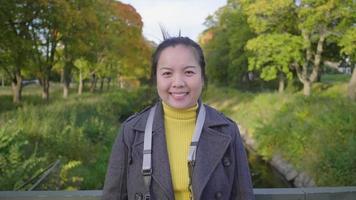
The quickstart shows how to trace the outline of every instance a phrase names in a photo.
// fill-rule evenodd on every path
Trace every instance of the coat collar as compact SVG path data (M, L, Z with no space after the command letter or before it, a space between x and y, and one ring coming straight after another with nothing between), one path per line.
M162 104L160 101L156 103L156 107L153 124L152 130L154 133L154 131L163 127L164 127L163 109ZM141 116L132 126L133 129L144 133L147 120L149 114L149 110L154 106L148 108L143 111Z
M214 110L208 106L206 106L207 110L206 118L204 123L204 127L211 127L228 125L228 123L225 118L219 115L216 115L216 110L214 113ZM162 104L160 101L156 103L156 108L153 126L152 128L153 130L154 131L163 127L164 127L163 109ZM132 128L135 130L143 132L145 131L146 122L148 117L150 107L143 111L143 115L133 124ZM199 110L199 109L200 108L196 109Z
M194 199L200 199L202 193L212 173L221 160L231 141L231 137L215 129L218 127L225 126L229 124L226 119L220 114L219 114L213 109L206 105L206 116L201 136L198 144L196 164L194 169L192 182L193 186ZM170 199L174 199L173 184L172 184L170 168L166 142L164 126L163 109L161 102L158 102L157 104L152 130L153 128L152 165L153 173L152 177L158 184ZM138 120L133 124L132 128L137 131L144 133L149 111L149 109L146 109ZM137 144L143 143L143 137L139 137L140 139Z

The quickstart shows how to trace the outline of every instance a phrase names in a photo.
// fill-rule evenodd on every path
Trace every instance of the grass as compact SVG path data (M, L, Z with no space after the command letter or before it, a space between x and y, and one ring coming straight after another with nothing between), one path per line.
M353 102L346 97L347 83L340 81L337 77L337 81L325 83L320 83L314 84L312 97L304 97L301 92L280 94L276 92L252 93L244 92L240 92L233 89L210 87L205 95L206 102L226 114L246 128L251 136L255 138L258 144L258 153L268 159L275 153L280 153L300 170L306 172L311 175L319 186L331 186L352 185L356 185L356 158L352 155L356 155L356 128L355 124L356 118L356 102Z
M21 185L34 175L39 173L55 160L60 159L61 165L38 189L98 189L102 188L109 155L121 121L125 119L130 115L151 103L151 98L149 90L145 88L131 91L120 90L114 88L110 91L101 93L85 93L80 96L72 93L67 100L62 98L60 85L54 84L50 103L45 103L41 100L39 87L31 86L25 88L22 103L17 105L12 104L10 88L2 88L0 92L1 105L0 118L0 174L0 190L11 190Z
M326 83L344 83L349 81L351 77L351 74L323 74L321 77L321 82Z

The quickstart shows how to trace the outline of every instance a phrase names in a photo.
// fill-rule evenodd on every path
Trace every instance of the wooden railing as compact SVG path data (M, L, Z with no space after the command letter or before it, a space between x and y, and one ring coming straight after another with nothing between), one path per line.
M283 188L253 189L257 200L356 200L356 187L319 187L315 188ZM101 198L102 190L81 190L79 191L0 191L0 200L57 200L98 200Z

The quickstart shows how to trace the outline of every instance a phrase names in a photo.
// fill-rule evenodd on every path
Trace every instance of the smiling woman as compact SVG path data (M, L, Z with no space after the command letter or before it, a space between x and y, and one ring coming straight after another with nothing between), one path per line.
M168 199L184 200L191 199L197 200L204 199L240 199L247 200L254 199L250 174L245 152L238 128L235 123L212 108L202 103L200 99L203 87L206 83L204 55L199 45L187 37L173 37L165 40L157 47L152 60L152 77L155 81L160 99L156 104L140 113L128 118L123 124L113 147L103 191L103 199L157 199L161 200Z
M193 49L189 47L182 45L178 45L174 47L168 47L161 53L159 61L157 67L157 89L158 93L162 100L168 104L169 106L181 109L186 109L192 107L197 104L197 101L200 96L204 82L202 76L201 69L198 62Z

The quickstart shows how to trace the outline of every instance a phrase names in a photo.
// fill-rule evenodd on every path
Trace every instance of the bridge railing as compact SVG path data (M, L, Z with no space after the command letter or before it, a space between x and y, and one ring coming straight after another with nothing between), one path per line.
M279 188L257 189L253 189L257 200L356 200L356 186L354 187L327 187L305 188ZM0 191L0 200L66 200L98 200L101 198L102 192L101 190L82 190L78 191Z

